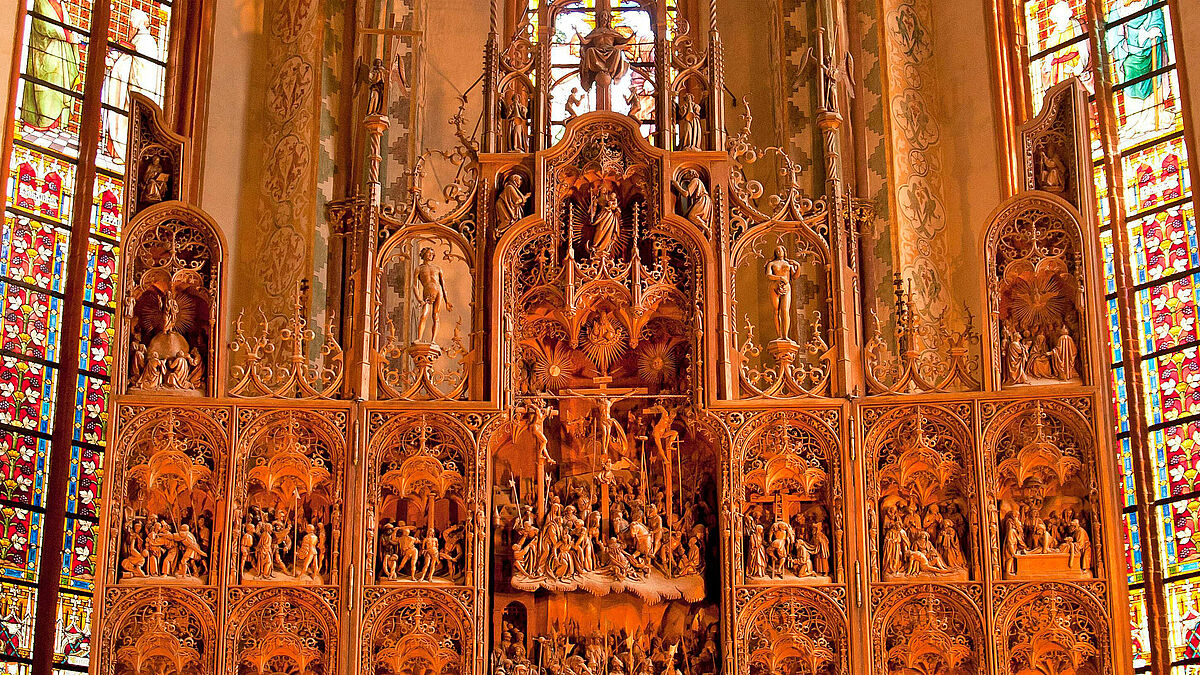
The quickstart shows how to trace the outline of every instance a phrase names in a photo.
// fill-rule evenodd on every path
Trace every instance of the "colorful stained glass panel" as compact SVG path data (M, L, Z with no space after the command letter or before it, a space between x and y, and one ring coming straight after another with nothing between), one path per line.
M80 369L102 376L108 376L112 342L115 332L115 319L112 312L85 304L83 308L83 316L80 357Z
M0 355L0 424L7 425L48 434L52 427L57 371L44 365L10 356Z
M1131 440L1126 437L1119 439L1119 459L1122 470L1122 493L1124 505L1132 508L1136 503L1136 475L1133 470Z
M91 239L89 243L87 275L85 281L84 300L111 307L114 305L117 257L116 246L106 241Z
M1125 184L1126 206L1133 213L1144 211L1170 202L1190 193L1191 185L1186 148L1182 137L1176 137L1122 157Z
M1108 320L1110 347L1111 357L1113 363L1120 363L1123 357L1121 342L1120 317L1117 311L1117 300L1115 297L1108 300L1109 309L1108 316Z
M1134 255L1136 283L1142 284L1185 271L1200 265L1200 247L1197 243L1196 221L1193 205L1188 204L1152 214L1140 219L1130 221L1128 227L1131 245Z
M1196 320L1196 287L1200 274L1193 274L1167 283L1138 291L1137 295L1139 320L1142 327L1143 351L1147 353L1169 349L1190 343L1200 338Z
M93 4L92 0L26 0L26 6L29 12L41 15L83 31L87 30L91 22Z
M0 499L41 508L44 506L44 484L48 468L50 445L48 440L13 430L0 429Z
M67 509L69 513L93 518L98 517L98 504L102 474L103 454L95 449L73 444L68 486Z
M63 557L62 585L66 588L86 592L92 592L95 571L96 525L90 520L67 517Z
M36 582L39 560L42 515L37 512L12 506L2 506L0 510L0 576L6 579L13 579L30 582Z
M1119 150L1123 151L1153 138L1183 131L1182 109L1180 105L1180 91L1175 70L1172 70L1114 91L1113 98L1118 127Z
M1165 595L1168 616L1166 622L1171 652L1171 661L1200 657L1200 583L1190 580L1166 584Z
M92 597L68 592L60 592L56 624L55 663L83 666L87 666L90 652Z
M11 208L65 224L70 220L76 174L75 166L69 162L26 147L14 144L10 161L7 195L7 205Z
M1173 577L1200 571L1200 521L1197 516L1200 511L1200 500L1193 498L1169 503L1157 507L1162 541L1164 576Z
M1143 579L1141 544L1141 534L1137 519L1136 512L1123 514L1122 524L1128 579L1130 585L1140 584Z
M59 293L64 291L66 258L69 248L69 232L62 227L9 213L0 236L0 276Z
M1132 635L1132 640L1134 668L1141 668L1149 665L1150 655L1150 645L1148 625L1145 602L1145 590L1140 588L1131 588L1129 595L1131 616L1130 621L1130 627Z
M1148 424L1153 425L1200 413L1200 358L1197 348L1192 347L1158 357L1147 359L1142 363L1145 391L1148 404L1146 412Z
M1112 370L1113 385L1115 394L1113 402L1115 419L1118 432L1129 432L1129 415L1128 400L1125 388L1125 371L1123 366L1114 368Z
M1086 4L1084 0L1033 0L1025 3L1026 37L1030 54L1033 55L1086 34Z
M76 392L76 405L74 425L75 440L101 446L105 440L108 417L107 410L108 393L110 386L108 381L80 374Z
M1095 88L1090 66L1090 57L1087 40L1061 47L1030 63L1030 75L1032 99L1035 109L1040 109L1046 93L1054 85L1076 76L1080 78L1089 93L1094 92Z
M1136 81L1145 82L1147 77L1156 70L1174 64L1175 60L1170 17L1164 3L1145 0L1130 0L1130 2L1113 3L1105 18L1107 24L1104 34L1104 45L1109 61L1114 87ZM1142 11L1153 4L1160 4L1157 9Z
M1162 499L1183 495L1200 489L1200 422L1192 421L1156 430L1149 433L1149 439L1154 466L1154 473L1156 480L1156 497Z
M31 100L39 96L44 97L49 89L45 85L22 78L18 81L17 100L22 109L18 110L18 117L14 126L14 139L28 145L46 148L71 158L78 158L83 107L82 98L55 91L52 93L61 99L55 105L59 117L47 126L34 126L34 121L41 119L42 113L38 113ZM21 120L28 118L29 124Z
M124 183L122 179L112 177L103 173L97 173L93 194L92 233L116 239L120 236L124 195Z
M7 352L54 362L57 358L59 331L61 324L61 298L6 282L0 282L0 297L4 303L0 320L0 346Z
M112 0L108 39L133 51L150 52L148 41L153 41L160 62L166 60L166 45L169 33L171 14L171 4L152 0Z
M34 610L37 592L37 588L7 583L0 583L0 661L10 658L29 659L31 655L34 625Z

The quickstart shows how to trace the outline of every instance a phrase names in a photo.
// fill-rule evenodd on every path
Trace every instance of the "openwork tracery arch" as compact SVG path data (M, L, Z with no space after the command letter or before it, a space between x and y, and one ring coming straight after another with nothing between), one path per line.
M410 672L429 672L435 675L457 675L468 672L469 664L476 652L476 639L473 625L460 598L439 590L406 591L387 591L375 600L363 620L363 639L360 656L362 672L374 675L403 675Z
M215 671L215 625L211 592L206 598L194 592L182 589L154 589L122 594L108 605L108 616L101 640L103 647L102 672L108 675L147 675L152 672L167 675L201 675Z
M964 591L950 585L914 584L881 594L883 599L872 607L871 646L874 672L883 675L905 674L914 672L947 675L966 675L987 672L987 648L980 611L975 601Z
M227 666L231 671L251 675L273 675L277 673L288 673L292 675L330 675L338 671L338 625L331 607L325 599L306 589L267 589L248 593L238 592L231 597L232 610L226 622L226 631L230 637L225 643Z
M850 672L845 614L824 594L810 588L771 589L752 597L739 612L735 630L737 672L746 675L833 675Z

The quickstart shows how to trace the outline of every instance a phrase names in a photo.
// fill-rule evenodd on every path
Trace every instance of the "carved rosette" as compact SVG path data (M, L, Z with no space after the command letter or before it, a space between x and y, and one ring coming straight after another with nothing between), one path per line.
M368 608L363 617L360 653L360 672L381 675L400 675L418 671L438 675L474 675L477 646L475 629L469 617L474 613L472 592L465 590L414 589L400 590L369 589L366 594Z
M766 590L754 595L747 590L739 591L739 599L734 639L736 671L739 675L830 675L849 672L849 645L844 611L832 602L828 596L813 589L792 587Z
M231 672L259 675L286 673L293 675L329 675L338 671L340 629L336 618L335 593L324 597L310 590L297 588L274 588L250 591L243 589L230 590L230 609L225 624L225 656L227 669Z
M967 675L986 671L985 655L987 651L978 599L955 587L930 584L913 584L891 589L877 602L872 602L871 645L873 672L882 675L907 675L911 673L935 673L943 675Z
M974 459L973 414L970 402L864 408L862 415L865 452L868 569L870 581L901 581L920 579L943 581L963 581L979 578L982 558L977 537L982 519L976 487L978 472Z
M225 245L218 225L201 210L179 202L164 202L141 212L124 232L120 280L123 314L117 339L116 392L187 396L216 396L220 390L221 295Z
M995 623L995 648L999 666L1012 675L1027 673L1041 673L1047 675L1069 675L1077 673L1106 673L1112 669L1110 625L1101 601L1081 587L1067 583L1023 584L1007 596L997 609Z

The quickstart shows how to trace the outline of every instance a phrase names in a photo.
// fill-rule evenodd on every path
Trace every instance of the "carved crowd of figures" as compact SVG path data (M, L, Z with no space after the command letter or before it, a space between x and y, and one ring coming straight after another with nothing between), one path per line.
M1058 675L1111 671L1114 519L1109 523L1111 461L1099 459L1105 425L1093 376L1088 246L1059 197L1025 196L1000 210L987 233L987 337L926 323L919 327L902 291L893 312L897 358L888 363L882 337L865 347L857 334L859 229L867 209L837 179L841 93L854 65L832 34L817 33L818 104L828 148L829 197L809 199L797 180L802 167L777 148L758 149L747 128L725 139L719 35L703 53L680 33L667 51L675 82L641 82L626 98L628 115L613 113L611 96L647 56L607 1L597 1L595 26L578 38L578 85L550 92L526 22L506 49L490 49L485 139L446 156L466 167L437 211L416 185L408 208L338 204L354 289L347 321L330 318L323 338L307 326L313 295L300 291L293 317L265 317L258 336L236 327L232 349L221 343L223 246L216 226L168 199L137 216L125 248L117 405L97 610L106 672L217 673L218 664L248 672L329 675L349 662L351 673L465 675L837 675L857 665L873 673L1006 671ZM376 58L360 105L375 152L388 125L389 72ZM152 203L186 178L148 160L139 192ZM1043 190L1077 182L1066 165L1041 158ZM754 160L777 159L777 195L746 174ZM544 120L544 105L565 95L565 119ZM1071 642L1068 660L1038 649L1056 640ZM150 434L146 420L166 411L173 422ZM230 388L220 371L235 350ZM540 6L542 20L564 3ZM364 172L378 178L378 154ZM871 638L851 639L869 623Z

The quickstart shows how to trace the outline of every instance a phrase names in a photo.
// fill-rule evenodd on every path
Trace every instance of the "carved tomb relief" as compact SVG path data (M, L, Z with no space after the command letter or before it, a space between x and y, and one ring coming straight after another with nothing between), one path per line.
M461 239L449 233L443 233L432 228L423 233L401 235L386 246L381 254L379 282L380 319L379 376L382 393L387 397L420 400L458 399L465 393L468 378L470 337L473 324L473 268L470 251Z
M840 457L837 447L831 440L835 433L825 422L803 413L769 413L751 422L735 441L741 484L733 490L737 498L736 511L741 517L741 523L729 523L740 530L739 542L744 580L751 584L818 584L842 581L841 542L843 529Z
M328 421L306 412L278 411L260 420L254 429L244 432L235 487L233 560L235 577L241 584L287 584L319 585L331 583L341 534L341 445L332 441Z
M1091 578L1095 575L1099 526L1095 511L1099 493L1090 466L1092 451L1074 418L1078 414L1057 402L1035 401L1011 404L985 435L985 442L994 464L990 467L994 525L993 534L1003 579L1052 579Z
M885 582L924 579L942 581L965 581L975 577L975 541L978 518L974 472L970 456L969 406L960 406L953 411L944 407L918 405L881 412L868 410L869 430L866 441L869 450L868 489L869 508L874 509L868 520L872 578Z

